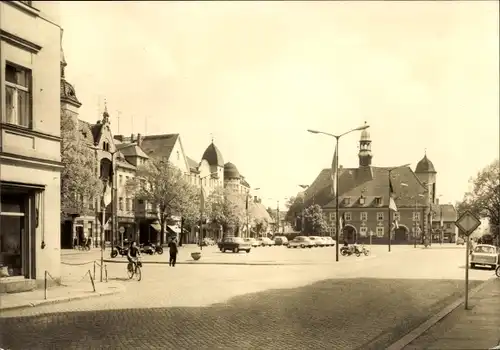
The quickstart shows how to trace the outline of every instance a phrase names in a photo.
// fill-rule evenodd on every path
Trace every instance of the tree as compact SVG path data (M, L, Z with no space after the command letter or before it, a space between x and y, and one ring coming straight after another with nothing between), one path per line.
M185 211L187 212L191 210L191 202L195 197L195 191L192 185L188 183L183 172L169 162L156 158L150 158L146 164L138 168L136 177L130 180L126 185L127 191L130 191L136 199L142 200L152 205L155 210L157 210L159 223L161 227L160 236L157 240L163 245L164 239L165 228L167 221L172 215L181 214Z
M61 173L61 213L63 217L74 217L79 215L86 214L89 210L89 203L100 196L102 192L102 183L99 178L95 156L93 150L84 141L78 128L78 121L71 113L65 110L61 109L61 161L64 167Z
M326 222L323 217L322 207L316 204L308 207L304 210L305 224L306 231L314 234L315 235L319 235L328 230L328 226Z
M269 225L269 222L264 218L254 218L253 223L253 225L258 236L259 236L263 233L266 232Z
M246 223L245 195L232 190L229 188L218 187L207 198L205 209L205 217L213 223L221 225L224 233L228 233L230 231L237 233L242 224Z
M297 197L293 196L288 198L285 204L286 208L289 209L294 205L297 200Z
M500 226L500 167L499 160L497 159L480 171L478 173L476 177L469 180L472 189L464 195L463 200L456 205L458 214L461 215L465 210L469 210L482 218L488 219L491 231L492 237L499 237Z

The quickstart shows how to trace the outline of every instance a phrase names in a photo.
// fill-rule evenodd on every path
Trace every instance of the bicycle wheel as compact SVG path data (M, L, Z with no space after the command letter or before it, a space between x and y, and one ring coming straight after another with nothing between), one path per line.
M127 272L129 280L130 279L132 279L134 275L134 271L133 268L132 263L128 263L127 268Z
M500 278L500 265L496 267L496 276Z
M135 274L137 278L138 281L141 281L142 275L141 268L138 266L136 266Z

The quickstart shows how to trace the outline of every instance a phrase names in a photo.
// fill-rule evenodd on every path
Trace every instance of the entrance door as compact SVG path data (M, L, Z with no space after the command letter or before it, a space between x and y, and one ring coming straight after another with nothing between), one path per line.
M26 209L27 197L21 194L2 194L2 198L0 214L0 264L8 267L9 276L23 276L30 278L29 258L30 254L29 247L29 237L25 233L29 227L28 224L28 212Z

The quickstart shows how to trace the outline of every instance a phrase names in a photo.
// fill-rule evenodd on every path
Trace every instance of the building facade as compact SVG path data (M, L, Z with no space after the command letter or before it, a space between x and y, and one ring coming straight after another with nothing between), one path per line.
M420 242L424 236L430 237L434 214L437 203L436 196L437 173L431 161L425 155L418 163L414 172L409 166L401 167L377 167L372 165L371 137L367 130L362 130L358 151L359 164L358 168L347 168L339 167L339 214L342 218L343 226L339 234L342 240L388 244L390 235L391 243L400 244ZM314 203L322 207L325 219L330 227L329 234L335 236L336 232L336 199L332 194L331 169L323 169L305 193L304 200L296 202L289 210L288 217L295 216L297 222L301 221L302 208L307 207ZM398 210L395 212L389 209L389 202L390 196L394 199Z
M0 104L1 108L0 151L0 259L2 284L17 280L25 284L43 283L45 271L55 278L60 278L60 173L62 168L60 150L60 72L61 30L59 18L59 6L57 2L32 1L0 1Z

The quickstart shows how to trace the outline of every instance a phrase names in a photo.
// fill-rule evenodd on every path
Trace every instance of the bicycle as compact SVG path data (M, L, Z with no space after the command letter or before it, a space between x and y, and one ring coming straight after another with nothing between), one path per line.
M496 268L495 272L497 277L499 277L500 279L500 263Z
M136 260L138 261L134 264L135 263L129 262L127 265L127 272L129 279L132 279L135 275L137 279L139 281L141 281L142 275L141 271L142 263L140 260ZM134 266L135 264L135 269L134 270Z

